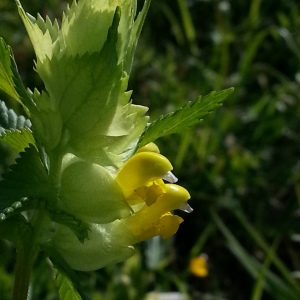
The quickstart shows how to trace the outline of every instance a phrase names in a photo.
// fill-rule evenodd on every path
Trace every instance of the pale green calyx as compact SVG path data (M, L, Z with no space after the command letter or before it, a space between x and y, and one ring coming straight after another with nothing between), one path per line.
M89 222L102 224L111 222L117 219L127 217L131 214L131 210L121 189L109 170L97 164L95 164L73 157L70 163L66 166L62 172L61 185L60 191L61 205L63 209L73 214L83 220Z
M132 256L135 252L133 245L136 241L134 237L127 228L119 219L111 223L99 225L100 224L93 224L90 229L89 238L82 243L81 243L72 231L64 226L58 226L57 234L53 241L54 245L68 263L73 269L83 271L89 271L96 270L105 266L106 265L120 262Z

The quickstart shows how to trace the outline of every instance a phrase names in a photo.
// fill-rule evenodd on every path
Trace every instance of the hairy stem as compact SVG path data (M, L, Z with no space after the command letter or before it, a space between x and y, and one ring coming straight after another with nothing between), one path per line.
M29 286L30 278L32 267L34 260L33 250L32 247L26 247L26 245L23 245L17 248L17 259L15 269L15 279L14 284L13 295L12 299L15 300L26 300L27 298Z
M16 245L16 254L15 277L14 282L13 295L12 300L26 300L28 296L28 292L31 274L34 262L39 250L38 241L39 237L41 233L45 227L45 222L48 222L44 211L40 211L33 214L26 226L20 226L18 232L19 230L19 239Z

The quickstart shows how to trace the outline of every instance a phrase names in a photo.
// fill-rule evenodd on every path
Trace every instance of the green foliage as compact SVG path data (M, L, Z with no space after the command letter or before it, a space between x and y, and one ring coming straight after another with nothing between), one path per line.
M136 19L133 29L133 34L129 42L130 46L128 51L127 52L127 59L125 60L124 69L127 73L128 74L130 74L134 58L134 54L137 46L137 42L139 38L145 19L151 3L151 0L145 0L142 10L139 13ZM125 26L124 30L126 31L128 30Z
M255 278L259 278L260 274L263 274L264 278L261 284L265 285L265 289L271 294L274 299L294 299L296 300L299 296L299 288L293 278L288 274L288 281L287 283L267 268L264 268L262 264L255 258L250 256L226 226L213 211L212 215L217 225L226 238L228 242L228 247L231 251L243 265L248 272ZM267 252L270 252L271 260L277 261L278 259L272 249L268 247Z
M55 276L56 284L58 288L58 292L61 299L72 300L82 299L83 300L87 300L89 299L83 292L78 278L75 272L69 266L60 255L52 245L48 243L42 245L43 250L51 260L54 265L55 269Z
M66 277L58 271L56 271L56 281L58 288L60 298L66 300L77 300L86 299L88 298L83 298L77 291L74 287L73 282L71 281Z
M5 41L0 36L0 90L2 91L17 101L24 106L29 107L33 109L31 99L30 99L26 90L19 75L15 61L10 47L6 45Z
M174 112L170 113L166 116L162 116L156 120L151 123L146 129L140 139L139 145L142 146L154 141L160 137L172 134L177 133L190 127L196 124L204 117L221 104L229 94L233 92L233 88L219 92L213 92L203 98L200 96L197 100L192 103L190 102L185 105Z
M22 152L27 147L31 144L34 145L35 143L34 139L32 135L32 131L28 128L24 128L26 129L16 130L7 130L3 132L0 138L0 140L18 152Z
M0 140L18 152L22 152L27 147L31 144L35 146L35 142L31 130L30 131L31 124L30 120L25 118L24 116L18 116L12 109L8 109L3 101L0 101Z
M12 53L10 48L7 46L2 38L0 38L0 89L16 100L20 102L19 96L16 90L15 90L13 78L13 73L11 67L11 57Z
M5 271L3 267L0 270L0 292L4 300L5 299L9 299L11 290L12 290L13 284L13 280L12 276L11 276Z
M10 215L14 210L11 206L22 198L27 196L31 202L30 198L38 198L47 195L48 187L48 177L46 173L44 165L42 163L38 153L35 147L31 145L30 147L25 149L25 152L20 152L20 158L16 158L16 164L11 166L11 171L3 175L4 179L0 183L0 210L4 215L8 214L7 209Z
M194 212L186 218L176 239L171 243L162 243L154 246L158 253L163 246L165 255L159 259L155 267L148 261L147 244L143 245L139 254L123 264L109 267L85 277L80 274L86 290L96 299L142 299L150 291L186 290L192 299L275 299L281 295L286 299L297 299L298 294L291 283L299 270L298 209L300 201L299 141L299 49L300 13L298 4L293 0L273 2L254 0L249 2L233 1L191 1L153 0L138 48L129 86L133 89L134 103L150 106L151 120L186 104L185 99L196 99L199 92L203 95L234 86L235 91L224 105L206 118L196 130L185 130L170 138L162 137L157 141L163 154L167 153L174 164L174 171L191 193ZM0 5L5 21L0 29L0 35L5 36L7 43L13 45L20 72L30 87L36 83L32 76L32 52L17 20L12 1L4 1ZM209 256L210 273L207 278L197 278L188 272L189 258L204 252ZM40 11L57 14L62 1L51 0L41 1L30 2L30 10L33 15ZM243 210L250 229L231 212L236 209ZM1 152L0 158L3 166L7 166L11 153ZM0 262L5 266L5 272L12 272L12 264L10 258ZM33 291L32 298L40 299L45 297L45 287L40 287L40 295ZM223 223L218 223L211 213L212 208ZM36 277L45 272L42 268L34 271ZM4 253L6 248L1 244L0 252ZM278 258L284 267L278 269Z

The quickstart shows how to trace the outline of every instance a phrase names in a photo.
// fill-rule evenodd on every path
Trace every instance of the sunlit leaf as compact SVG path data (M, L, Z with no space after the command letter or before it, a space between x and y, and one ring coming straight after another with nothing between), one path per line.
M28 128L23 128L25 129L17 130L8 130L4 131L0 137L0 141L3 142L18 152L25 151L23 150L31 144L34 145L35 143L31 130Z
M45 253L50 259L54 266L55 270L55 278L58 289L60 300L90 300L90 298L83 292L81 287L80 282L75 272L67 263L53 246L53 245L48 243L46 244L42 244L41 247Z
M82 300L81 296L79 294L74 287L72 282L71 282L69 278L68 278L58 271L56 271L56 283L58 287L59 295L61 300Z
M21 102L18 94L16 90L15 89L13 78L13 73L11 69L11 55L12 53L10 47L6 45L6 44L2 38L0 38L0 90L1 90L19 102Z
M1 37L0 39L0 89L8 95L23 105L24 108L32 108L32 103L30 98L23 84L19 74L17 68L11 49L5 42Z
M218 92L212 92L206 96L202 98L201 96L194 102L189 102L174 112L168 114L159 118L150 124L146 129L141 137L139 144L140 147L149 143L155 140L160 137L179 132L187 128L196 124L201 119L207 115L216 108L233 92L233 88L232 88Z

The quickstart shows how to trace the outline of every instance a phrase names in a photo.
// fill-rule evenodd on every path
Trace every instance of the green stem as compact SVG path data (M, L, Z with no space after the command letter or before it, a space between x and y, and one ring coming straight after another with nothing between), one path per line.
M197 45L196 36L196 32L192 19L191 14L188 8L187 4L185 0L177 0L180 12L185 34L191 51L193 55L197 56L199 51Z
M235 210L233 212L235 216L241 224L245 229L247 233L251 236L256 243L263 251L269 255L271 255L273 264L275 265L281 274L284 279L299 293L300 293L300 288L298 284L291 275L290 271L289 270L276 254L274 250L267 243L254 227L247 221L245 216L244 215L241 211Z
M15 275L12 300L27 300L30 278L34 262L39 250L38 239L41 233L45 227L45 223L47 219L44 211L39 211L34 214L31 218L31 222L26 224L27 226L22 225L18 228L19 238L18 242L16 244L16 248L17 252L16 255Z
M26 300L27 298L32 267L34 261L34 257L32 249L32 247L26 247L26 245L23 245L17 248L17 259L15 269L15 278L13 292L13 300Z

